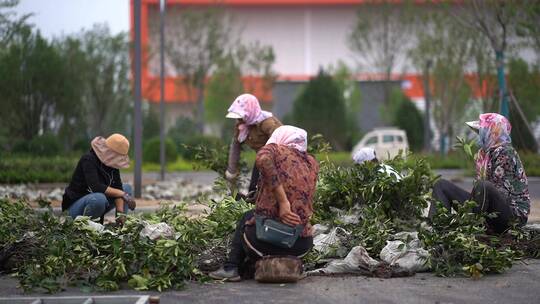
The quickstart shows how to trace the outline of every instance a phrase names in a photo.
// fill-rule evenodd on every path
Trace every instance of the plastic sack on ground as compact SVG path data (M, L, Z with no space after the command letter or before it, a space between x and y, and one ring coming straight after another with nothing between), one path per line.
M175 232L173 228L166 223L162 222L155 224L151 224L147 222L144 222L144 227L140 233L140 237L147 237L151 240L164 239L175 239Z
M350 235L351 233L340 227L335 227L328 233L321 233L315 236L313 240L314 246L313 248L317 251L323 256L328 256L341 257L345 256L346 252L346 248L342 245L343 239Z
M353 224L358 224L360 219L360 208L357 204L349 211L345 211L341 209L333 207L330 207L330 209L333 213L337 214L337 220L346 225Z
M320 234L327 232L329 229L329 227L325 225L321 224L316 224L312 226L313 232L313 237L315 237Z
M365 248L361 246L357 246L352 248L348 255L344 259L334 260L329 263L326 267L314 270L307 273L309 275L341 274L352 273L370 273L372 269L376 267L379 263L379 262L370 257Z
M418 236L418 232L402 232L394 235L394 241L388 241L385 247L380 251L380 259L391 265L399 265L400 267L413 272L420 272L428 270L426 262L429 257L428 251L422 248Z

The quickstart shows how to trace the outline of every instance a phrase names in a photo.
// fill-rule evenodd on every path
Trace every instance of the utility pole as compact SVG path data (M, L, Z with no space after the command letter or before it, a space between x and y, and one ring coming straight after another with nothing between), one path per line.
M430 92L430 70L432 62L429 58L426 63L424 77L424 97L425 101L424 124L424 148L425 152L431 152L431 139L430 116L430 97L431 99Z
M163 181L165 180L166 161L165 144L165 130L164 89L165 66L164 65L164 28L165 18L166 0L160 0L160 163L161 167L160 174L160 180Z
M507 93L506 82L504 71L504 52L500 50L496 52L497 76L498 80L500 103L500 114L506 117L506 118L510 118L509 113L509 106Z
M134 99L134 147L135 159L134 182L134 194L136 198L141 198L141 184L142 152L142 124L141 101L141 0L134 0L134 53Z

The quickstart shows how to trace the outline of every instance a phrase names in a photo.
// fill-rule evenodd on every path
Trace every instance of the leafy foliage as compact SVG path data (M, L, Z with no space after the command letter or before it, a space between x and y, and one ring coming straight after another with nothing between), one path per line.
M311 134L319 133L329 140L333 147L339 150L344 148L346 140L347 129L347 125L345 103L343 95L339 87L335 82L332 77L321 70L316 78L310 80L310 81L294 102L292 113L292 119L295 124L307 130Z
M428 163L419 157L412 162L405 161L400 155L387 163L398 172L404 172L403 179L398 179L381 171L378 164L368 162L348 168L342 168L329 164L322 169L319 175L319 180L316 201L323 210L329 210L330 206L347 210L356 205L370 205L378 202L388 218L393 219L407 215L417 217L423 208L427 206L426 196L431 188L434 179Z
M514 59L509 61L509 84L510 90L522 110L527 121L524 122L517 109L514 103L510 103L510 121L512 125L512 130L511 134L514 147L519 150L527 150L532 152L536 152L538 147L533 134L531 134L525 123L532 123L536 121L540 111L540 103L537 102L540 98L540 93L537 89L540 84L540 70L537 66L531 67L523 59Z
M19 183L42 182L66 182L70 179L78 159L66 157L31 157L9 156L8 155L0 157L0 183Z
M69 217L55 217L50 213L36 214L23 202L10 202L0 199L0 243L2 248L0 265L5 265L5 260L9 260L24 289L29 290L37 288L49 292L55 292L70 286L77 286L102 290L117 290L120 283L128 281L130 287L139 290L155 289L160 291L169 288L180 288L187 279L202 279L197 263L197 257L216 242L225 239L234 229L236 219L251 207L245 202L236 202L233 198L227 197L220 202L214 202L207 217L189 218L182 207L164 208L154 214L139 216L129 216L124 227L108 227L106 233L99 233L88 226L86 218L73 220ZM144 221L151 223L165 222L175 229L176 239L160 239L153 241L140 235Z
M38 135L40 130L45 132L50 131L58 109L68 109L71 98L75 92L69 88L65 87L67 65L62 59L60 52L37 32L33 32L30 27L25 26L13 36L12 41L5 51L0 52L0 92L2 99L3 115L2 119L10 134L29 140Z
M57 155L62 151L62 147L59 138L51 133L41 135L37 136L28 141L20 141L16 143L13 147L12 152L19 154L27 154L37 156L53 156Z
M482 274L495 272L500 273L511 267L513 259L517 257L515 251L501 243L499 238L486 236L485 215L472 213L472 209L476 206L476 202L467 202L457 208L456 214L452 214L440 204L437 209L437 213L433 219L431 229L420 230L420 238L428 249L431 255L429 262L432 269L436 274L445 276L459 274L468 275L478 279Z
M390 99L397 99L397 110L392 118L393 124L406 132L410 148L413 151L418 151L422 150L424 143L424 133L423 116L416 106L400 91L393 91Z
M144 144L143 156L144 162L156 163L160 163L160 136L152 138ZM173 162L177 160L178 154L176 147L173 141L169 138L165 138L165 150L166 162Z
M388 163L398 172L402 172L403 177L399 179L380 170L380 165L371 162L344 168L329 163L322 166L319 176L319 180L315 202L315 221L341 226L353 233L347 245L349 249L357 245L363 245L371 255L377 256L392 234L399 231L415 229L419 224L422 217L422 210L428 206L429 194L434 178L427 162L422 159L416 159L412 161L406 161L399 155ZM358 214L359 224L353 225L340 222L334 208L354 214Z

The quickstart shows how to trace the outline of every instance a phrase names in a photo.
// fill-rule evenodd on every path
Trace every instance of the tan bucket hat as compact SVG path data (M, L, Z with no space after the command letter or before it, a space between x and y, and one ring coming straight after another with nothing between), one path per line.
M129 158L128 154L129 150L129 142L126 137L120 134L116 133L111 135L106 139L100 136L97 137L92 140L91 145L96 154L102 163L110 167L118 169L125 168L129 167Z

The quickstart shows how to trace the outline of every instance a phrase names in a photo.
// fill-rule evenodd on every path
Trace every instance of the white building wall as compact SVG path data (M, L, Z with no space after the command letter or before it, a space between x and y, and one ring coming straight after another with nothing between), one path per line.
M356 55L347 46L347 37L356 21L358 6L338 6L287 6L279 7L265 6L227 7L226 11L231 17L242 41L246 43L257 41L273 47L276 59L273 69L280 75L287 75L291 76L302 75L313 75L317 73L320 67L328 67L342 61L351 67L355 68L358 61ZM154 7L149 7L149 36L151 53L157 55L155 47L159 45L159 11ZM166 26L173 26L175 18L180 18L180 7L174 6L167 10ZM159 70L159 56L151 56L149 63L149 69L151 73L157 75ZM362 8L362 14L368 14L378 7L367 7ZM168 75L174 75L173 69L168 65ZM395 70L400 72L404 69L399 65ZM375 72L365 68L361 72ZM174 39L174 37L166 37L166 39Z
M231 16L242 41L246 43L257 40L264 44L273 46L276 57L274 69L279 75L315 75L320 67L327 67L335 64L340 60L353 68L358 68L358 62L362 61L361 54L356 54L348 48L347 37L356 22L358 16L376 15L376 11L383 8L375 5L326 5L322 6L229 6L224 9ZM159 12L156 6L150 6L149 11L149 36L151 48L159 45ZM397 57L394 73L415 72L414 68L406 59L407 50L406 49ZM167 26L173 26L175 18L180 18L181 6L169 6L167 13ZM518 52L521 57L530 62L535 61L536 55L528 49L523 49ZM159 56L153 56L150 60L150 71L156 75L159 70ZM370 66L364 64L358 71L364 73L377 72ZM434 10L436 6L421 5L414 8L420 10ZM412 42L416 39L413 34L408 34L412 36L408 42ZM170 75L174 74L169 66ZM167 40L175 37L166 37Z

